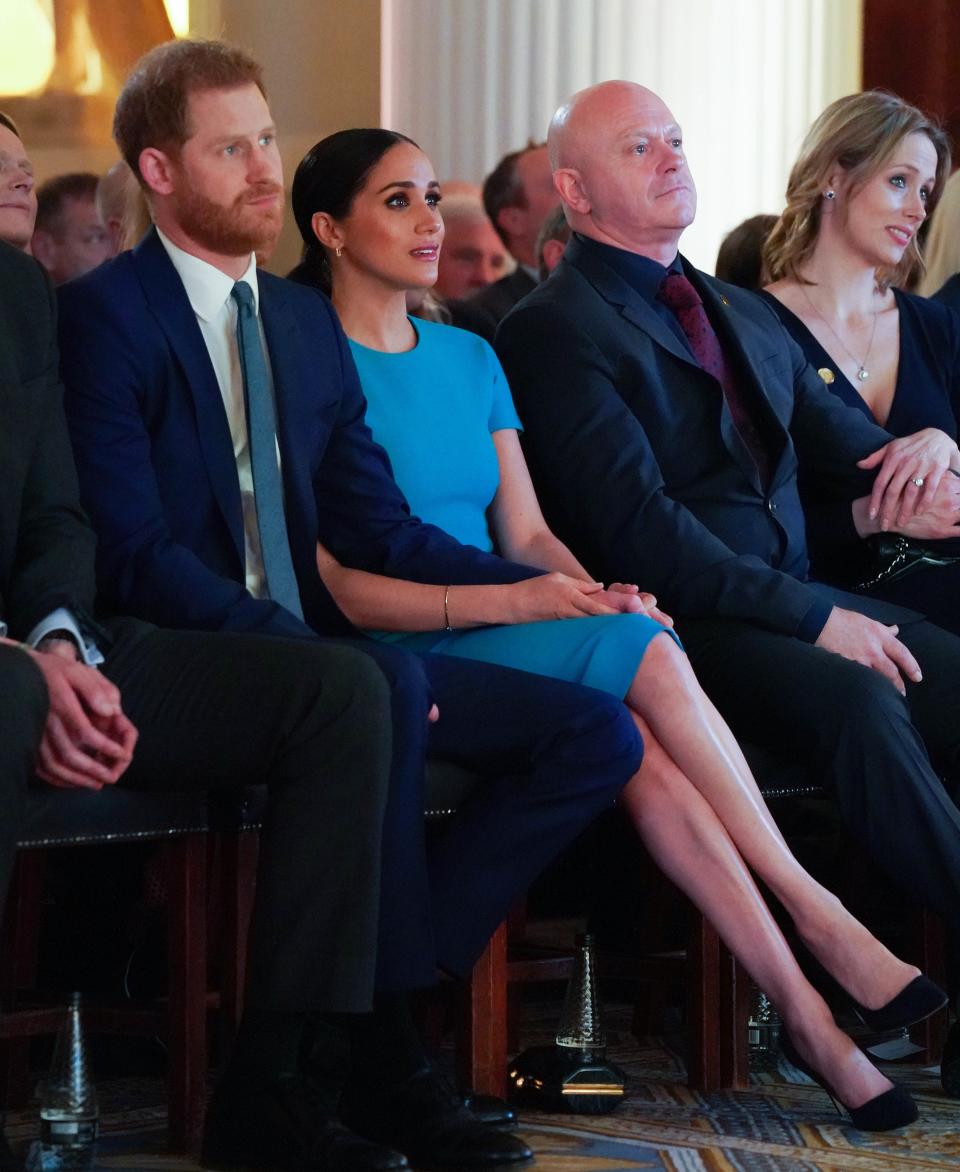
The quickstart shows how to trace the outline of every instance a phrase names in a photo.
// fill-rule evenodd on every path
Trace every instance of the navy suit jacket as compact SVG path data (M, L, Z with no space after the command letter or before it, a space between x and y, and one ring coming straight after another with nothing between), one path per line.
M200 329L182 283L154 230L135 248L60 290L61 366L82 497L98 535L98 581L106 604L169 627L255 631L296 637L353 631L324 587L316 569L315 551L318 538L345 564L406 579L443 584L510 582L540 573L466 546L414 518L393 479L386 454L374 441L364 421L364 401L348 345L329 301L318 291L259 272L260 308L274 379L288 531L306 625L270 599L254 599L245 588L244 537L236 462L221 395Z
M798 458L824 492L849 501L868 492L874 475L857 470L856 462L889 440L888 434L829 393L774 314L759 297L684 266L775 445L773 482L765 489L734 424L717 381L703 371L681 341L651 307L600 255L573 237L558 268L502 321L495 342L524 424L524 446L548 521L599 579L634 582L658 595L661 605L679 617L727 617L755 621L769 629L815 641L834 603L890 620L891 609L809 581L804 519L797 487Z

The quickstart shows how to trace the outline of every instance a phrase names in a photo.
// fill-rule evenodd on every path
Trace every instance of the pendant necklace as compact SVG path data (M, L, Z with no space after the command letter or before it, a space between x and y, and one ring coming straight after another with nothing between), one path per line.
M820 312L807 293L802 282L799 286L804 298L816 316L827 328L856 367L856 376L859 381L865 381L870 378L870 373L866 365L872 349L876 328L878 311L873 310L873 323L869 343L862 361L858 360L845 344L840 336L830 323Z

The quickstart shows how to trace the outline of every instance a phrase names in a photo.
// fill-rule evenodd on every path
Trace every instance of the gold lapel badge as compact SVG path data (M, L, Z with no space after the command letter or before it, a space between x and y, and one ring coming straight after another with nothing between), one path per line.
M832 384L835 380L835 376L833 371L827 367L819 368L817 372L825 384Z
M721 294L720 297L720 301L722 305L727 306L729 305L729 300L725 295Z

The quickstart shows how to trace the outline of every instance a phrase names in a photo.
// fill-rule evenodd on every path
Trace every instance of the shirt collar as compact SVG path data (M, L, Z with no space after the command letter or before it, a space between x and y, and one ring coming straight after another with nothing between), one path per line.
M665 267L652 259L576 233L577 237L581 244L601 259L623 279L648 303L654 303L661 283L669 272L682 273L679 252L669 266Z
M189 301L196 315L202 320L208 322L214 319L230 299L232 290L235 283L233 279L211 264L183 250L176 245L157 227L158 235L173 265L182 281ZM259 297L255 254L251 254L249 265L240 279L248 284L253 292L255 313L259 313Z

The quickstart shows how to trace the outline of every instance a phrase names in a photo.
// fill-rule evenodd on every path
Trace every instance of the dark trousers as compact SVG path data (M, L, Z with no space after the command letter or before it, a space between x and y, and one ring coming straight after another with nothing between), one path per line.
M433 984L437 966L454 975L467 976L495 928L537 874L603 810L609 808L640 762L643 748L632 720L620 701L593 689L507 668L445 656L419 655L368 640L345 640L373 657L391 684L393 700L393 760L383 839L378 988L409 989ZM430 846L426 867L423 785L424 760L427 755L457 763L480 776L480 783ZM411 926L410 904L433 912L417 929ZM431 701L438 704L440 721L428 725L427 714Z
M31 776L47 713L48 702L46 685L38 668L22 651L5 644L0 644L0 767L0 918L5 904L18 834L22 819L28 782Z
M359 1012L370 1008L375 982L382 834L390 777L391 749L390 697L386 681L371 659L353 648L243 635L158 630L129 619L110 625L116 639L103 670L119 687L125 711L141 733L132 764L118 784L146 790L228 789L266 782L270 792L263 832L249 958L249 1004L253 1009ZM413 906L400 930L421 931L427 913Z
M381 834L390 774L390 697L386 681L371 659L354 649L236 635L159 631L134 621L114 623L115 642L103 670L120 688L124 709L141 733L133 762L119 784L147 790L225 789L267 781L272 794L264 833L250 956L250 999L253 1007L362 1011L369 1008L373 992L379 913ZM45 682L35 664L19 650L0 646L0 779L3 817L0 821L0 897L5 896L21 814L47 707ZM412 930L428 913L411 907Z
M639 763L642 747L627 710L605 693L502 668L443 657L419 657L366 642L297 641L241 635L159 631L128 619L112 625L116 640L103 670L120 688L125 710L141 732L133 763L120 784L147 789L231 788L266 781L271 788L251 942L249 1003L253 1008L292 1011L369 1009L374 987L407 988L433 983L438 963L453 973L467 973L498 922L541 867L602 809L608 807ZM423 759L428 738L431 750L484 774L483 780L436 846L429 873L423 843ZM37 712L16 761L12 741L1 742L5 776L21 799L45 713L43 681L28 657L11 649L0 663L14 664L0 679L5 697L15 693ZM18 819L4 820L6 839L0 842L0 876L8 874ZM427 710L435 698L442 718L428 729Z
M738 736L809 764L834 795L846 826L867 847L874 860L915 897L939 911L955 930L960 924L960 812L952 799L960 778L960 638L923 621L901 624L900 637L920 663L924 678L920 685L907 684L906 700L880 673L804 642L734 620L685 620L677 626L700 682Z

